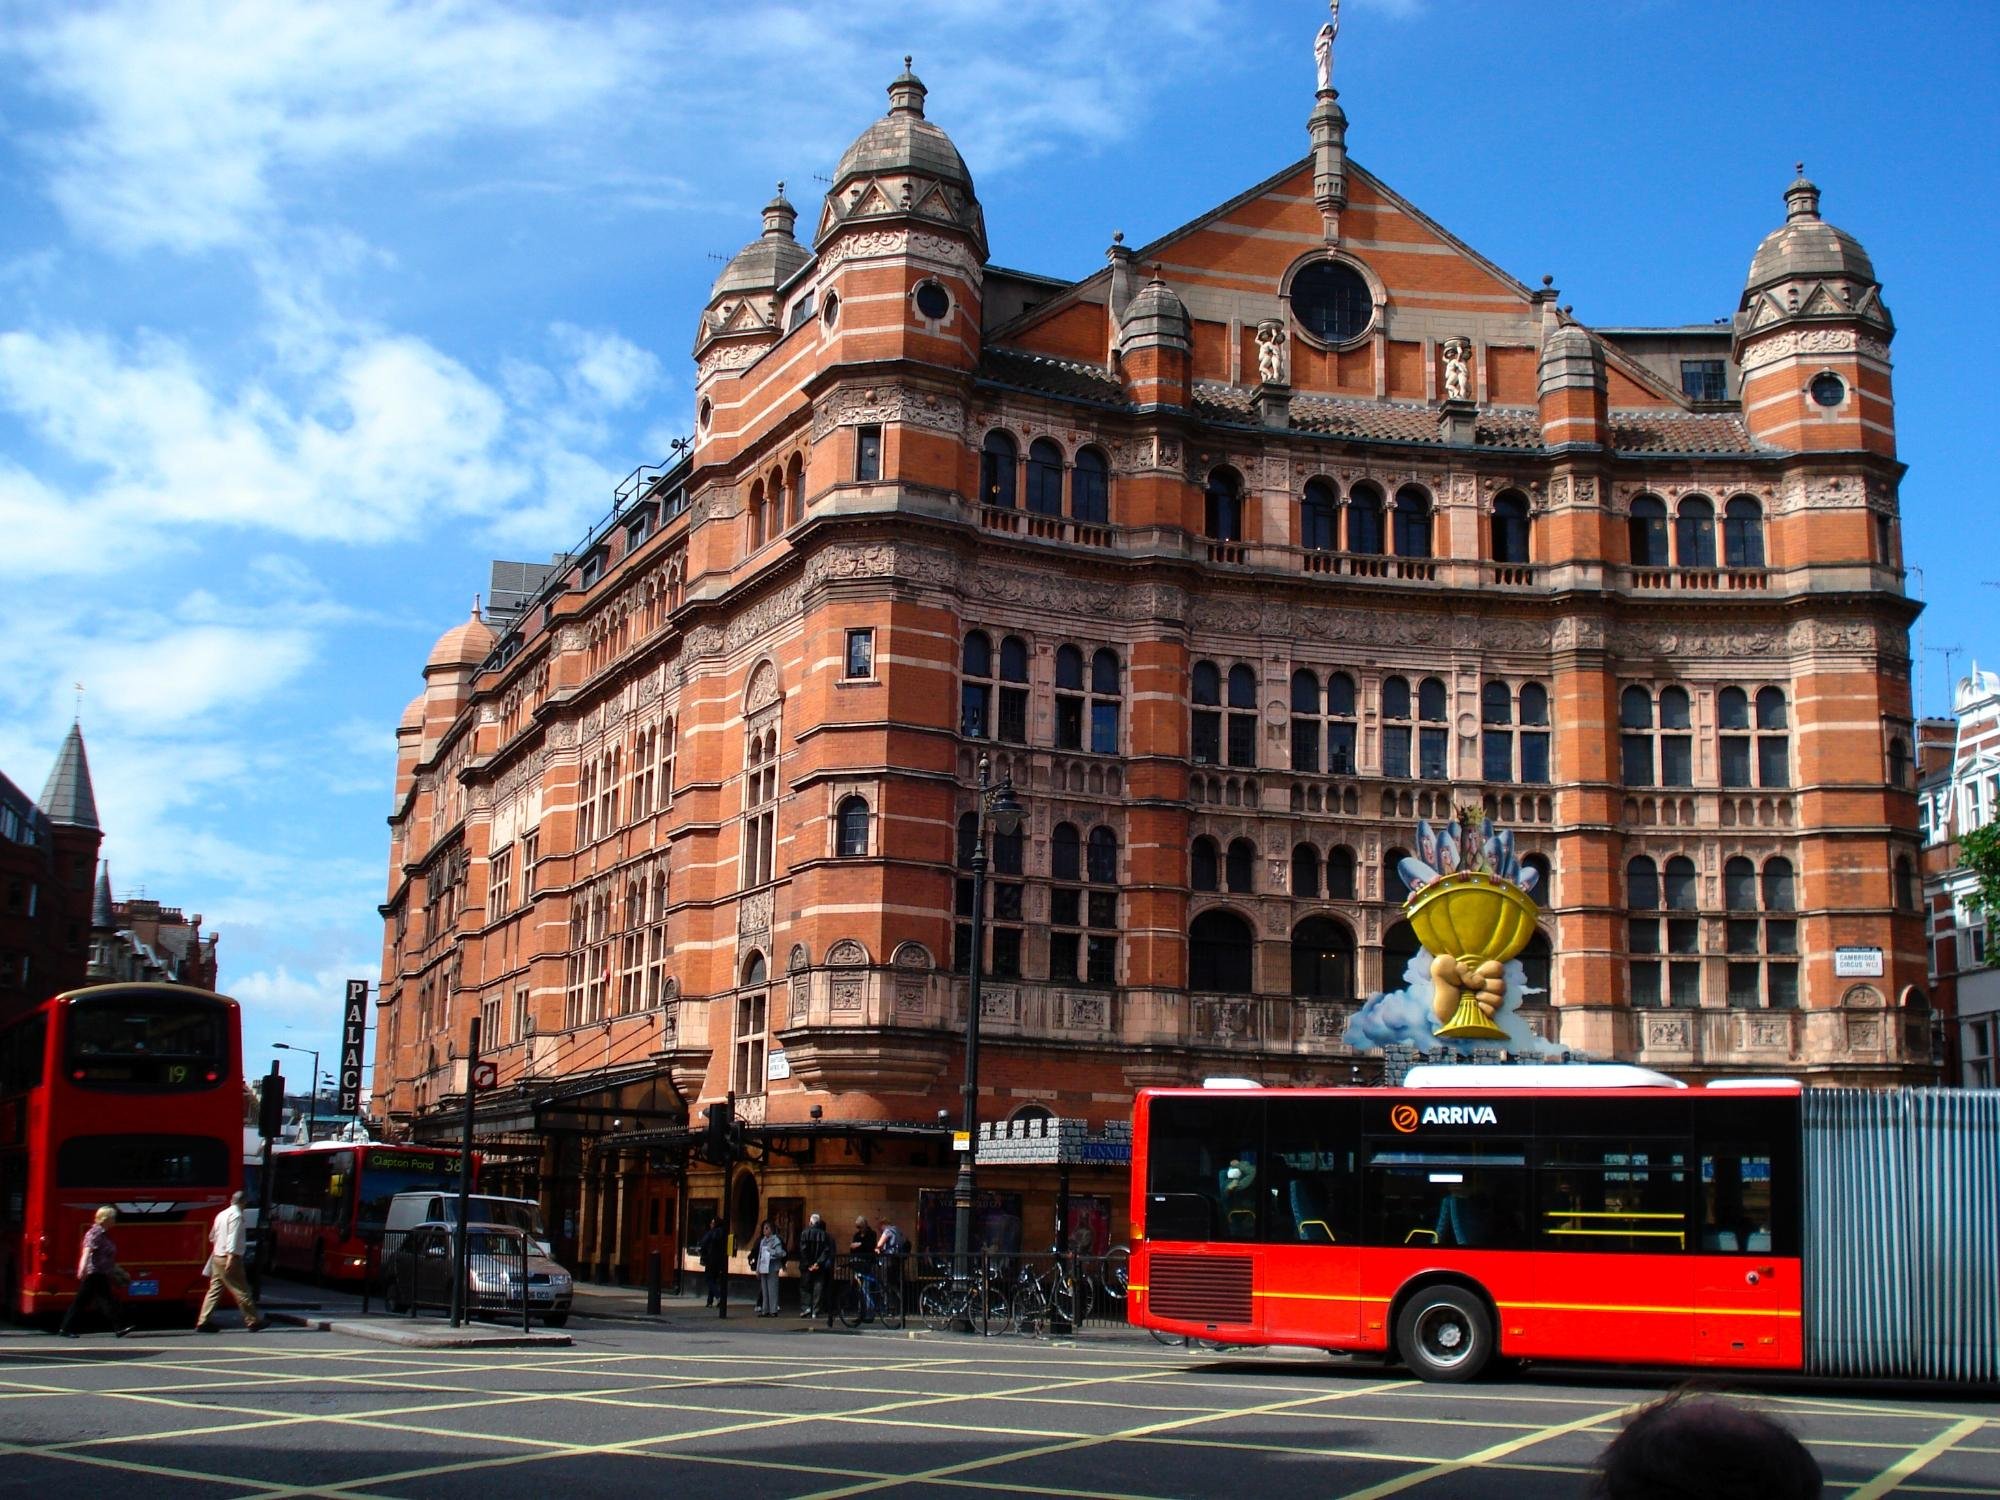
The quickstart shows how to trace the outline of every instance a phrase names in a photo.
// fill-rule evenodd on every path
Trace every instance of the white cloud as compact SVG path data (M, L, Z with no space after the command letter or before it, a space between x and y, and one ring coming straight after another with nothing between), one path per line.
M77 668L98 703L122 724L140 729L207 717L223 704L255 701L291 680L310 663L316 651L312 636L304 631L199 626L146 638L101 641L78 657Z
M615 410L628 407L655 387L662 373L659 358L615 333L582 329L568 324L556 324L551 331L557 348L571 360L567 376L573 395Z

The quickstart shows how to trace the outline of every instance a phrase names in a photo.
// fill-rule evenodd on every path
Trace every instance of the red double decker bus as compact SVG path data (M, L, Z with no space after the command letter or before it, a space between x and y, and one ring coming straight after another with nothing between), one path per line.
M309 1274L317 1280L360 1280L369 1275L380 1247L390 1200L398 1193L419 1190L454 1193L458 1188L460 1153L451 1149L370 1142L322 1142L277 1150L273 1155L270 1233L265 1237L272 1263L278 1268ZM474 1154L473 1171L476 1186L479 1158Z
M1274 1090L1248 1087L1141 1091L1135 1106L1130 1317L1138 1325L1220 1343L1297 1345L1388 1353L1428 1380L1468 1380L1498 1357L1993 1380L2000 1371L2000 1267L1991 1250L2000 1222L2000 1094L1992 1091L1806 1089L1782 1079L1691 1088L1632 1067L1459 1066L1416 1068L1404 1089Z
M202 1274L211 1219L239 1185L243 1098L239 1012L233 999L176 985L135 983L98 986L60 994L0 1032L0 1303L14 1317L58 1313L74 1298L80 1241L98 1207L110 1204L119 1214L113 1233L132 1306L197 1305L208 1283Z

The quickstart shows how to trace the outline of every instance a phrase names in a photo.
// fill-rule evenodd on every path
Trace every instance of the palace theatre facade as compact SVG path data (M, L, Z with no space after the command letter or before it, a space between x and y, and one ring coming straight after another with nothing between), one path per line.
M743 1237L763 1214L892 1217L919 1242L934 1235L955 1166L941 1114L959 1110L980 760L1026 811L1018 835L988 833L980 1118L1124 1119L1134 1088L1224 1073L1307 1085L1376 1076L1380 1057L1345 1040L1361 999L1399 984L1413 951L1395 871L1420 819L1484 803L1543 872L1527 1018L1550 1042L1691 1077L1780 1073L1858 1084L1927 1077L1929 1027L1917 890L1908 661L1887 314L1868 256L1795 181L1726 323L1667 329L1592 328L1475 252L1346 156L1347 121L1330 86L1313 99L1310 155L1073 284L996 267L970 172L907 70L838 166L806 238L781 193L696 319L698 430L687 458L643 488L517 612L469 619L440 639L399 730L374 1105L399 1134L453 1138L473 1014L501 1079L477 1113L491 1181L542 1194L571 1260L628 1275L720 1208ZM732 1092L752 1150L731 1174L683 1153L682 1123ZM1049 1232L1046 1176L981 1174L1031 1245ZM1084 1213L1123 1220L1115 1174L1078 1178Z

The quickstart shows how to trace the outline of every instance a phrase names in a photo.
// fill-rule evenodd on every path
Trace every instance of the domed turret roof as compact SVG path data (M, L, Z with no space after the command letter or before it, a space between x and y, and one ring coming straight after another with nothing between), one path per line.
M741 249L725 266L711 288L710 303L722 297L774 291L810 259L808 251L793 237L797 211L784 197L782 181L775 196L763 209L764 228L761 236Z
M969 198L974 191L971 176L954 144L941 128L924 117L925 86L910 69L912 58L905 56L905 69L888 87L891 108L887 116L870 125L842 156L834 174L833 192L839 192L844 182L855 176L917 174L959 186Z
M1133 297L1120 322L1119 345L1121 350L1142 342L1173 342L1184 348L1191 344L1191 319L1185 304L1156 270L1152 280Z
M425 693L419 692L410 702L402 713L398 726L398 730L420 730L425 722L427 710L427 697Z
M425 671L478 666L489 656L498 640L496 634L482 619L475 599L473 611L467 620L449 629L440 636L426 663Z
M1802 172L1786 191L1787 222L1764 239L1754 256L1746 283L1746 292L1753 292L1793 279L1845 279L1863 286L1874 285L1876 278L1870 258L1857 240L1851 235L1823 221L1819 215L1819 188L1803 176Z

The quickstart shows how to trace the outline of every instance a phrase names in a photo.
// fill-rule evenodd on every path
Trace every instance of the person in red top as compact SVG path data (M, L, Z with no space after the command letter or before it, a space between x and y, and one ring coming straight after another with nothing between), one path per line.
M118 1337L124 1337L132 1329L111 1289L114 1281L122 1284L129 1279L118 1265L116 1247L108 1232L118 1216L109 1205L98 1208L82 1242L77 1273L80 1288L58 1331L63 1337L79 1337L77 1326L87 1306L100 1306Z

